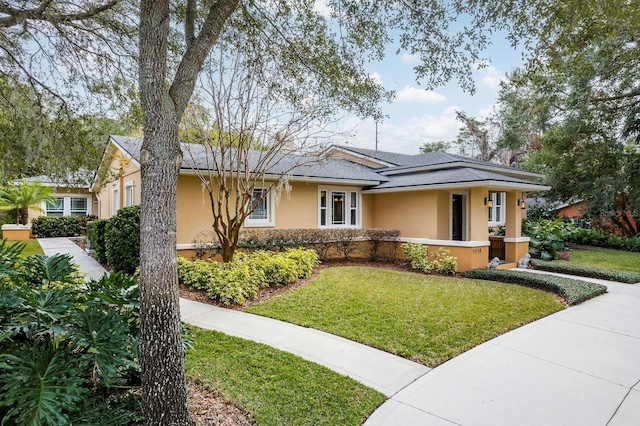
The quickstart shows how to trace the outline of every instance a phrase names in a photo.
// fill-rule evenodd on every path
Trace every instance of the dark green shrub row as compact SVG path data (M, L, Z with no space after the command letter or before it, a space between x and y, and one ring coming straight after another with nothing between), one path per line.
M640 273L628 271L620 271L590 267L562 262L550 262L532 259L531 264L535 269L566 274L593 278L632 284L640 283Z
M107 258L106 251L105 230L109 219L97 219L87 223L87 237L89 241L91 249L94 250L95 255L98 262L105 265L108 263Z
M105 229L105 243L107 262L110 267L116 272L121 272L132 275L138 267L140 262L140 206L133 206L121 208L116 215L109 219Z
M114 272L122 272L130 275L134 273L139 266L140 250L140 206L120 208L115 216L109 219L94 220L87 225L87 237L99 263L109 265Z
M467 278L487 280L520 285L533 288L549 291L561 297L564 301L570 305L575 305L606 292L606 287L599 284L556 276L517 271L482 269L473 269L464 272L463 276Z
M359 248L364 246L362 242L367 241L365 252L359 254L372 260L387 259L391 260L395 259L398 238L401 232L394 229L369 228L367 229L279 229L245 230L241 231L238 247L250 250L270 250L281 251L287 248L296 247L303 247L314 249L318 254L321 260L327 259L329 252L333 251L341 254L345 259L349 259ZM197 257L203 257L210 251L216 252L220 247L214 237L204 235L204 238L194 241Z
M286 284L301 278L306 278L310 276L314 267L318 264L318 255L314 250L301 249L287 249L280 253L261 251L257 251L251 254L237 253L233 261L224 263L208 260L202 260L190 261L182 257L178 256L178 273L180 281L191 288L205 290L211 299L220 301L226 305L235 304L243 304L247 301L255 298L259 289L275 285Z
M84 284L69 256L60 255L51 257L36 255L21 259L19 249L3 243L0 248L0 368L0 415L3 424L14 425L40 424L45 425L81 424L130 425L143 424L139 398L122 389L140 386L140 369L138 361L139 316L137 307L139 294L137 284L133 279L117 274Z
M616 235L605 234L596 230L580 229L578 231L570 236L567 241L572 243L621 250L635 252L640 252L640 236L630 237L624 237Z
M65 216L61 217L41 216L31 220L32 231L35 236L40 238L59 237L71 237L80 235L81 232L86 226L87 221L95 218L95 216Z

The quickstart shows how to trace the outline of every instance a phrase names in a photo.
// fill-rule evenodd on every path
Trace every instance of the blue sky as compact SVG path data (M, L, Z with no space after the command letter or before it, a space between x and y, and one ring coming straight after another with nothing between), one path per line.
M475 71L473 75L477 92L473 95L466 93L454 82L431 91L426 90L416 82L413 70L418 58L402 52L395 56L395 48L388 50L394 53L387 56L383 62L370 64L368 68L369 73L376 78L388 89L396 90L396 99L390 104L382 104L382 111L388 118L378 124L378 150L417 154L423 142L448 141L456 139L461 122L455 119L455 110L461 110L470 116L480 118L485 117L496 103L500 81L506 74L523 65L522 51L514 49L502 36L498 34L493 37L491 48L484 52L484 56L490 58L488 66ZM354 136L341 142L352 146L375 149L375 121L347 117L341 121L341 128L352 132Z

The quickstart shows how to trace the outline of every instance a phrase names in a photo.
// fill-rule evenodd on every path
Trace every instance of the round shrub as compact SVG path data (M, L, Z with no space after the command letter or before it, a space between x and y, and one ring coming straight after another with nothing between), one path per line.
M140 206L133 206L120 209L115 216L109 219L106 229L105 241L107 260L109 265L113 268L114 272L121 272L132 275L139 265L140 251Z

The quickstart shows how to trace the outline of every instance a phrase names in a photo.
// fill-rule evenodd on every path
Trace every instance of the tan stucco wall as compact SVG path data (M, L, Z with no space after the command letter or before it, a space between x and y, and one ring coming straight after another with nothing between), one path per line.
M505 242L505 260L508 262L516 262L521 259L524 255L528 253L529 243L527 242Z
M526 210L521 209L517 204L518 199L521 197L522 193L519 191L506 192L506 219L505 236L508 238L517 238L521 237L521 222Z
M488 228L488 210L484 203L484 199L488 197L488 190L485 188L472 188L469 192L469 207L470 211L469 220L469 240L474 241L488 241L488 237L489 233Z
M292 183L290 194L281 194L280 202L275 205L275 224L274 228L282 229L291 228L289 229L318 228L318 185L309 183Z
M98 207L95 203L96 198L94 194L90 192L88 188L78 188L60 187L56 187L52 189L54 191L52 195L54 197L71 197L75 194L89 197L88 201L89 205L90 214L97 215L96 211ZM29 222L31 222L34 218L47 215L42 211L31 208L29 211ZM45 209L46 207L43 202L40 208Z
M373 194L373 227L380 228L391 228L401 230L401 236L415 238L429 238L436 239L438 235L438 222L437 211L438 198L436 191L413 191L409 192Z
M118 188L119 208L125 207L125 186L132 181L134 189L134 200L133 205L139 205L141 197L141 175L139 167L125 154L120 151L114 146L110 145L108 149L108 153L106 157L111 159L108 167L109 173L104 176L113 177L115 173L119 177L100 184L98 193L98 202L95 214L102 219L113 217L113 208L114 200L112 195L114 187Z

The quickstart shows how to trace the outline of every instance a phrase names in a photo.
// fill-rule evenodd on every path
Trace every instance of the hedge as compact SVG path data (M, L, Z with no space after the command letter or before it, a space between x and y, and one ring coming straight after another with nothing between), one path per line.
M105 242L107 262L112 268L114 272L121 272L132 275L139 266L140 252L140 206L120 208L116 215L109 219L105 229Z
M519 285L552 292L560 297L569 305L576 305L606 292L606 286L599 284L583 281L550 275L545 275L519 271L498 270L486 269L474 269L463 272L464 278L487 280Z
M90 248L95 251L96 260L105 266L108 262L107 257L105 235L108 219L98 219L87 223L87 237L90 243Z
M32 231L34 235L40 238L61 237L71 237L80 235L81 231L81 225L77 217L71 216L51 217L53 216L41 216L31 220Z
M621 271L584 266L561 262L550 262L532 259L531 264L535 269L566 274L612 281L631 284L640 283L640 273L628 271Z
M640 252L640 236L630 237L624 237L616 235L605 234L596 230L580 229L572 235L566 241L577 244L622 250L634 252Z

